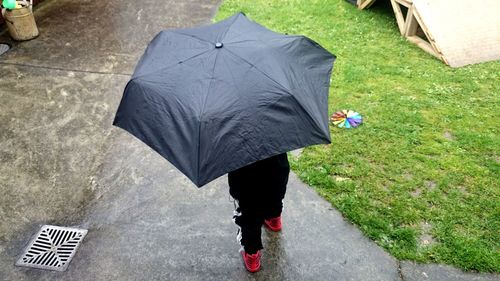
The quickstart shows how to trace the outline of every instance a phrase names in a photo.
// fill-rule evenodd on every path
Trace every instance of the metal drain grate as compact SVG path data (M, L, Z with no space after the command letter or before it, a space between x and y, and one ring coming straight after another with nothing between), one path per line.
M23 255L16 263L17 266L22 266L43 269L61 271L65 271L83 239L87 233L87 230L81 229L44 225L26 249Z
M0 55L2 55L8 51L9 49L10 51L10 45L2 43L0 43Z

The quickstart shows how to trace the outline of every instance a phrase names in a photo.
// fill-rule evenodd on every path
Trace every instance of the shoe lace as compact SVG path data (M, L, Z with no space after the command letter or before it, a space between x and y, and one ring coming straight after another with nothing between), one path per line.
M260 256L259 257L259 252L258 252L254 254L246 254L247 258L247 262L250 267L256 267L258 265Z
M272 218L268 220L269 224L275 226L277 226L278 225L280 221L280 217L276 217L278 218Z

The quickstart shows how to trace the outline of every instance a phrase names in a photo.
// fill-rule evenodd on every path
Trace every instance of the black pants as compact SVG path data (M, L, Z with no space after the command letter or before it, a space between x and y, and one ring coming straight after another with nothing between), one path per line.
M290 169L288 161L287 154L283 153L254 163L229 173L228 178L230 195L237 201L238 205L234 218L235 222L241 229L241 243L244 247L247 253L252 254L263 248L261 238L261 229L264 219L274 218L280 216L283 207L282 202L285 195L288 178Z

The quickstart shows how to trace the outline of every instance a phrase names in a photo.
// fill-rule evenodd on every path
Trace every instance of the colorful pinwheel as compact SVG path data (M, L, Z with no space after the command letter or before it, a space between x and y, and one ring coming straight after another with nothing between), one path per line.
M362 118L360 114L351 110L344 110L336 112L331 116L331 122L335 125L341 128L345 127L346 128L351 128L359 126L362 122Z

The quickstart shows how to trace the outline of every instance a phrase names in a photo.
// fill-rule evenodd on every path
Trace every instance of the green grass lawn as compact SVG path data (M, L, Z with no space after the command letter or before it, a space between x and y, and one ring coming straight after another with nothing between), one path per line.
M331 127L332 144L307 148L298 159L292 160L293 169L300 178L312 186L367 235L397 258L451 264L466 270L500 272L500 183L499 179L500 155L499 125L500 121L500 62L493 62L453 69L429 55L400 36L392 10L382 1L368 10L360 11L343 0L225 0L217 16L217 21L242 10L249 17L278 32L305 35L312 38L337 56L330 91L330 113L343 109L352 109L364 115L364 124L358 128L349 130Z

